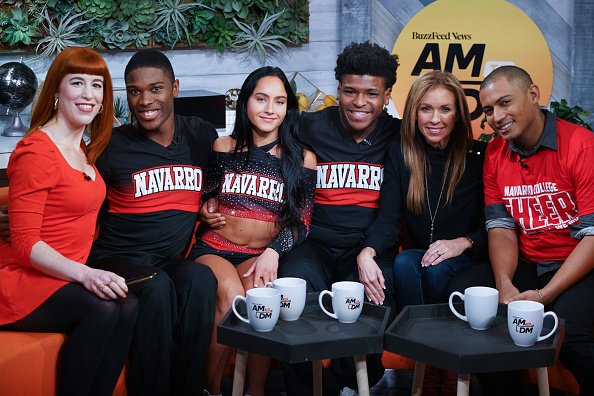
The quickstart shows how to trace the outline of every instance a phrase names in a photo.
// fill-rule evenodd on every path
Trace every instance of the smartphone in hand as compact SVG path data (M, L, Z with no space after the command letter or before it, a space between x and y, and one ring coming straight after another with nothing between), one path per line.
M152 279L157 275L156 272L152 272L154 273L147 274L126 279L126 284L127 286L131 286L139 284Z

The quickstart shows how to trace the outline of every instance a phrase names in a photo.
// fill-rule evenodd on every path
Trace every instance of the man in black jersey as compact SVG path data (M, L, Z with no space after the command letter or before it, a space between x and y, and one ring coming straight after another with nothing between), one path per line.
M142 50L133 56L126 67L125 76L128 104L136 122L114 129L110 142L96 164L107 185L107 196L99 220L99 235L92 248L89 265L99 268L107 268L128 279L136 275L157 272L156 278L129 288L139 297L140 311L131 348L127 383L129 395L201 395L203 390L207 349L214 318L216 282L211 270L205 266L182 259L193 233L201 198L203 177L217 133L213 127L198 117L181 117L173 114L173 98L178 94L179 86L169 60L157 50Z
M308 292L329 289L334 281L355 280L364 283L366 297L372 302L393 307L392 269L391 264L395 250L373 253L375 260L357 261L362 242L377 212L385 153L388 142L398 133L400 123L382 110L389 102L391 90L396 78L397 60L386 50L374 44L366 43L351 43L338 57L335 74L338 84L339 105L314 113L302 113L300 131L303 140L316 154L318 159L316 193L310 234L306 240L283 257L279 267L279 277L296 276L307 280ZM344 386L357 389L355 370L352 359L333 359L324 378L326 394L336 394ZM295 365L291 370L285 370L289 395L302 395L311 393L311 365ZM380 354L367 357L369 382L372 386L383 376Z
M299 277L307 280L307 292L317 292L330 288L333 281L356 280L365 284L365 294L370 301L393 307L392 266L395 248L384 252L368 252L374 259L357 261L364 238L375 217L379 202L385 152L389 141L398 133L400 122L382 110L389 102L392 87L396 79L397 59L386 50L373 43L350 43L338 57L335 75L338 82L339 107L332 107L313 113L302 113L300 119L300 135L304 143L314 151L318 159L316 193L310 234L303 243L295 247L281 258L278 277ZM334 359L324 374L324 394L336 395L343 386L357 388L353 359ZM297 364L285 370L288 394L301 396L312 394L311 364ZM370 384L375 384L384 375L380 355L372 355L367 360ZM216 213L216 203L209 201L208 214L201 212L213 227L224 226L224 217Z

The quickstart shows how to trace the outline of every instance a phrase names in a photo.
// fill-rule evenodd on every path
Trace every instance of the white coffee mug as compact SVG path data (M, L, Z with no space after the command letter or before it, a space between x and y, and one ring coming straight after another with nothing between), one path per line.
M267 287L272 287L280 291L281 295L280 308L280 320L293 321L298 320L304 309L306 298L306 282L304 279L291 277L286 277L284 278L279 278L267 284Z
M340 282L332 283L331 291L325 290L321 292L318 299L319 305L324 313L342 323L352 323L356 322L362 311L363 306L364 286L360 282L342 281ZM331 313L324 308L323 303L323 298L326 294L330 295L332 299L332 306L334 313Z
M543 304L537 302L525 300L515 301L508 304L508 329L511 337L514 343L519 346L526 347L531 346L551 336L556 330L558 326L558 317L554 312L550 311L545 313ZM551 316L554 320L554 326L552 330L544 336L540 336L542 329L545 316Z
M474 286L465 289L464 294L456 291L451 294L449 298L449 307L456 317L469 323L470 327L476 330L485 330L489 328L497 315L498 305L498 290L490 287ZM462 315L453 307L453 299L456 295L464 301L464 305L466 316Z
M254 330L261 332L271 331L275 326L279 318L280 306L280 298L281 294L278 290L271 288L254 288L246 291L246 297L239 295L235 296L232 303L232 309L235 315L241 320L251 325ZM240 300L245 301L248 318L247 319L238 313L236 309L236 303Z

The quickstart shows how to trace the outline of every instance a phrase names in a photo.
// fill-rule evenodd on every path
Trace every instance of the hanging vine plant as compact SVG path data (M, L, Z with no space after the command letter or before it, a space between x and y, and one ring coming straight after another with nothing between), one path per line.
M220 52L231 50L243 53L247 58L254 57L260 61L265 60L273 54L284 50L285 45L299 45L308 42L309 0L75 0L5 0L0 3L0 52L33 52L38 60L52 56L67 46L77 45L110 50L133 50L145 47L183 48L208 47L215 48Z

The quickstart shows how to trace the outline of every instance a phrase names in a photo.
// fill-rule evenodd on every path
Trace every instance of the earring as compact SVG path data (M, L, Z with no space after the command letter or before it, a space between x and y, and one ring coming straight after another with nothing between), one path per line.
M103 106L101 103L100 107L100 111L99 109L98 114L102 114L103 110Z
M58 108L59 98L57 97L55 97L54 106L54 110L57 110Z

